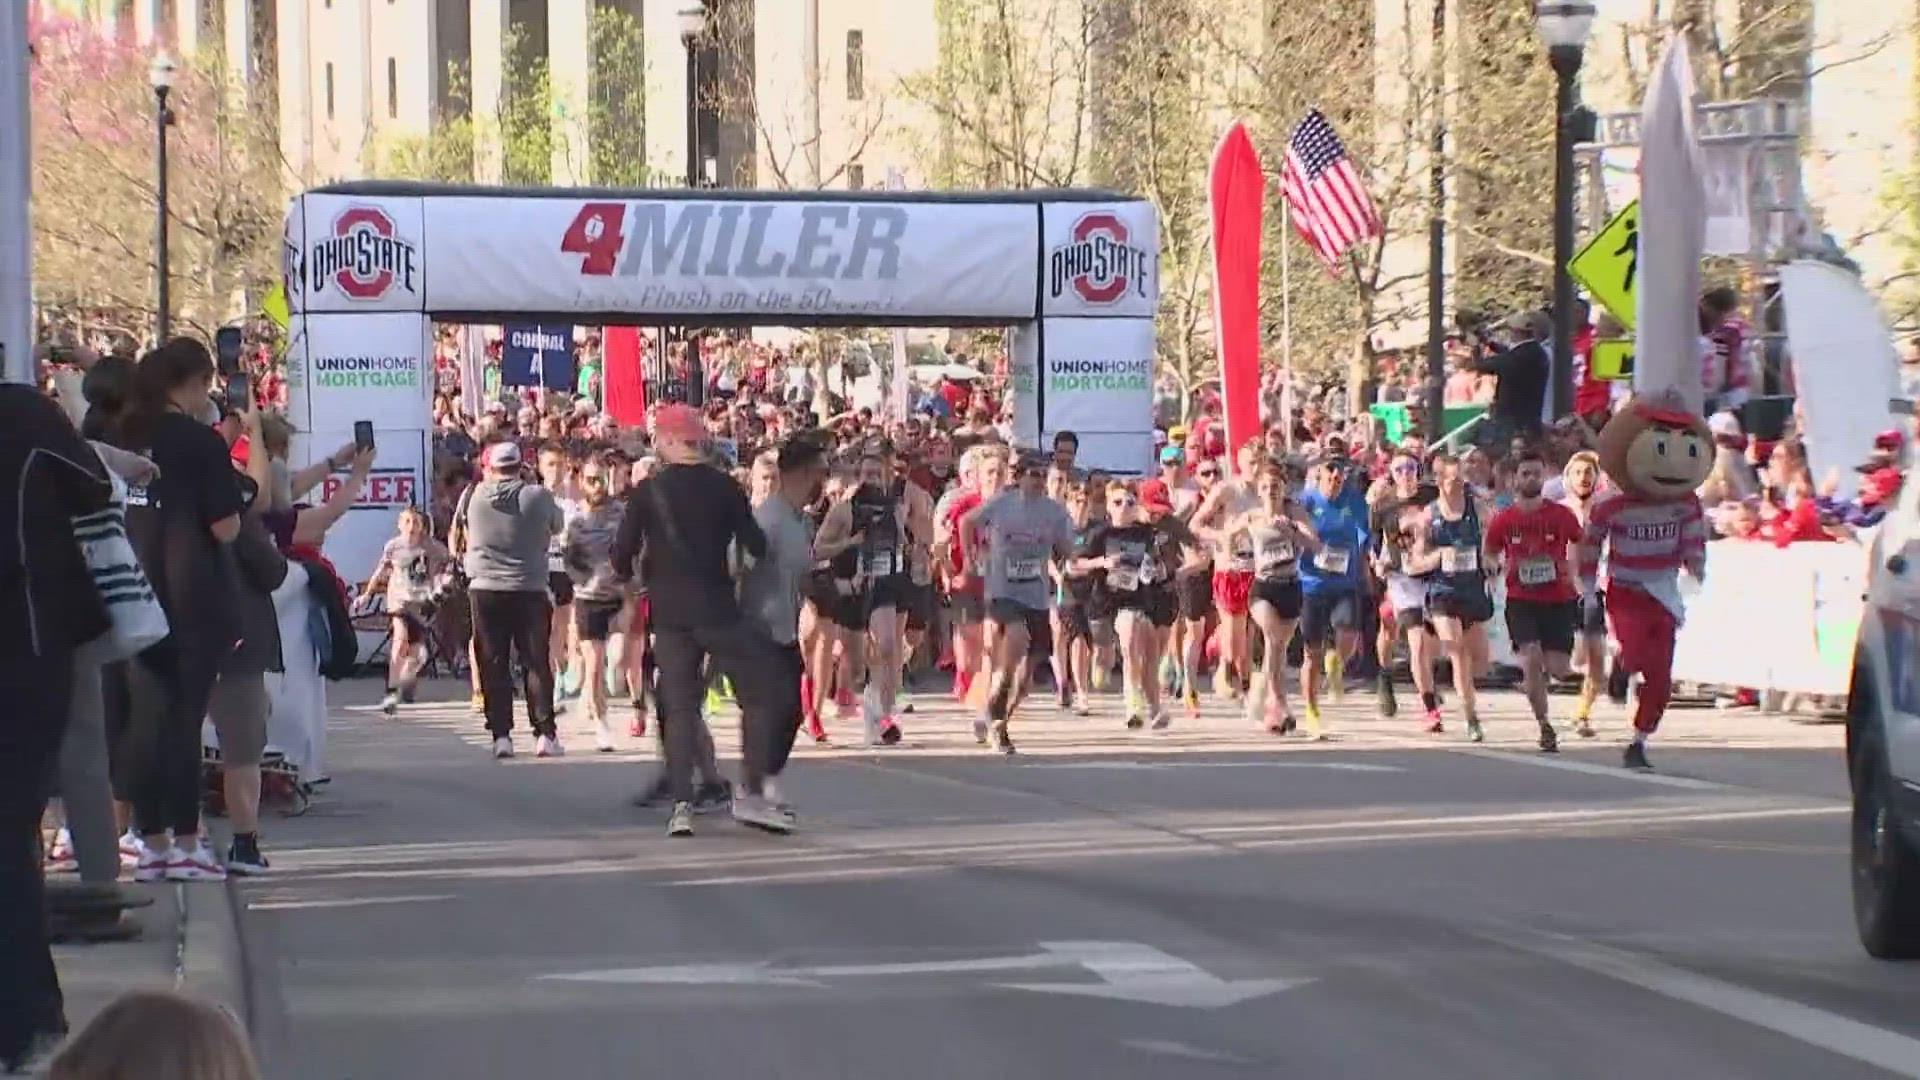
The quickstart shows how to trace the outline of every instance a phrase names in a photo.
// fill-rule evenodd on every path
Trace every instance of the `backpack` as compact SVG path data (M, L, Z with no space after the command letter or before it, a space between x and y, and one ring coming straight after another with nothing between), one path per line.
M345 594L330 567L324 561L302 558L298 562L307 570L309 600L308 631L317 655L319 672L326 680L337 681L354 676L358 670L359 639L353 625Z

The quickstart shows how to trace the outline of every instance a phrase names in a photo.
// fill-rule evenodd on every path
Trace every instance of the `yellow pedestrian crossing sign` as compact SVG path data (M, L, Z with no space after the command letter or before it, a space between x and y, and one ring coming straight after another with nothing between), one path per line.
M1569 274L1626 329L1632 330L1635 326L1639 231L1638 201L1634 200L1613 217L1568 264Z
M1633 368L1635 344L1632 340L1620 339L1596 340L1591 347L1589 360L1593 378L1606 381L1630 381L1633 376Z

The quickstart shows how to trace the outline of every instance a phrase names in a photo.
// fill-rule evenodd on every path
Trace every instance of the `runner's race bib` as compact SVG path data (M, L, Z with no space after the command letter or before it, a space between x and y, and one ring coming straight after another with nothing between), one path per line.
M1158 560L1151 558L1147 558L1142 561L1139 571L1139 580L1142 585L1149 585L1164 579L1166 575Z
M1229 564L1230 571L1241 573L1251 573L1255 567L1254 553L1251 548L1236 547L1232 552Z
M1315 555L1314 564L1325 573L1343 575L1347 572L1351 559L1351 550L1347 548L1329 546L1322 549Z
M1532 556L1520 560L1516 567L1516 579L1522 587L1538 587L1550 585L1558 578L1558 563L1550 556Z
M1476 572L1479 567L1479 552L1477 548L1458 546L1441 549L1440 554L1442 572L1449 574L1460 574Z
M128 484L125 504L130 507L134 506L158 508L158 500L153 497L146 485Z
M866 552L861 556L860 572L865 578L874 579L892 576L897 572L898 566L897 553L893 551Z
M1110 588L1119 591L1133 591L1138 589L1144 576L1144 565L1138 565L1129 560L1117 563L1108 573L1107 582Z
M1032 581L1040 579L1043 573L1046 560L1041 556L1008 557L1006 564L1008 580L1014 582Z
M1260 577L1267 578L1290 576L1294 572L1295 553L1292 543L1285 541L1268 544L1261 550L1258 571Z

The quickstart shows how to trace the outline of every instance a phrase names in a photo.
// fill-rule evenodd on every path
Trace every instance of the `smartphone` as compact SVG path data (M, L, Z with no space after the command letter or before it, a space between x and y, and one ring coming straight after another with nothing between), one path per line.
M363 452L374 448L374 433L371 421L362 420L355 423L353 430L353 437L356 448Z
M243 342L242 330L238 327L229 326L218 329L215 336L215 351L218 372L223 375L232 375L240 372L240 360Z
M225 385L224 397L230 407L244 411L252 408L252 390L249 377L243 373L228 375Z

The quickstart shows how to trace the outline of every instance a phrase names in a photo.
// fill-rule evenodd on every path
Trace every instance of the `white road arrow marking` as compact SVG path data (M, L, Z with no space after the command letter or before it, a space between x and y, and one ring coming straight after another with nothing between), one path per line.
M1166 1006L1217 1009L1290 989L1313 981L1308 979L1223 980L1190 963L1152 947L1136 943L1084 941L1078 942L1043 942L1040 947L1064 960L1088 969L1103 981L1096 983L1001 984L1010 988L1039 992L1080 995Z

